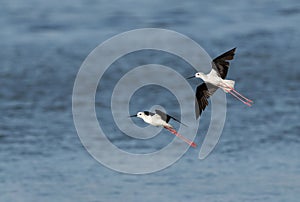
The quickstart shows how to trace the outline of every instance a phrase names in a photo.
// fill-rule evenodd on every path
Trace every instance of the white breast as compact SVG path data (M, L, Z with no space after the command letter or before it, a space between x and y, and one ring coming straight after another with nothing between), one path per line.
M166 126L171 127L171 125L167 123L163 120L161 118L159 115L156 114L152 116L146 116L144 119L145 122L150 124L154 126Z
M222 83L223 79L220 77L219 76L217 72L213 69L212 69L210 73L205 76L207 76L205 80L203 80L207 83L210 83L216 86L217 86L221 85L219 84Z

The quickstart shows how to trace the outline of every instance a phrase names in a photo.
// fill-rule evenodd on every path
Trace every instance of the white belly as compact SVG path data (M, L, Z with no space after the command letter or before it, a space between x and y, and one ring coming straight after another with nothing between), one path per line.
M163 120L159 117L161 116L155 115L154 116L145 118L144 120L145 122L154 126L163 126L172 127L171 125L167 123Z
M224 90L225 93L226 91L226 93L234 88L234 86L235 82L232 80L225 80L220 77L216 76L212 74L208 74L205 80L203 80L207 83L209 83L218 87Z
M221 86L224 80L222 78L213 76L209 76L203 81L205 82L219 87L223 87Z

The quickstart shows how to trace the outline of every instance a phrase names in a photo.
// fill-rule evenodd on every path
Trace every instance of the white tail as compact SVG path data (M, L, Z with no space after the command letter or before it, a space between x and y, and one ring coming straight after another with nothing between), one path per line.
M226 93L232 90L233 88L234 90L235 81L231 80L223 80L224 84L223 88L222 88Z

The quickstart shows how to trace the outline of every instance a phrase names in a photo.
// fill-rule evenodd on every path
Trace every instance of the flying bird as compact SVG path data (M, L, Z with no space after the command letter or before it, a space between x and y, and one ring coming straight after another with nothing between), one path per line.
M188 144L193 147L194 147L198 146L193 142L186 138L180 134L174 129L172 125L169 124L170 119L172 119L180 123L181 124L187 126L181 122L177 119L161 111L156 109L155 112L155 113L147 111L139 112L135 115L131 115L130 117L137 117L143 119L143 121L153 126L159 127L160 126L161 126L168 130L175 135L180 138Z
M249 106L253 105L253 101L247 98L234 89L235 81L231 80L225 80L229 67L230 63L227 61L235 59L234 58L236 48L234 48L213 59L212 63L212 70L207 74L200 72L198 72L194 75L186 79L196 78L200 78L205 82L197 87L196 92L195 107L196 119L198 119L201 114L204 110L208 104L208 98L219 88L223 89L225 93L229 93L245 104Z

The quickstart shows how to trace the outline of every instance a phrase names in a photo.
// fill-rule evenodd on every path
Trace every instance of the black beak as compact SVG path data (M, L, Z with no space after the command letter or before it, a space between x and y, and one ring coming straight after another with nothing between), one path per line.
M195 76L190 76L192 77L185 78L188 79L195 78Z
M137 115L130 115L132 116L128 116L131 117L137 117Z

